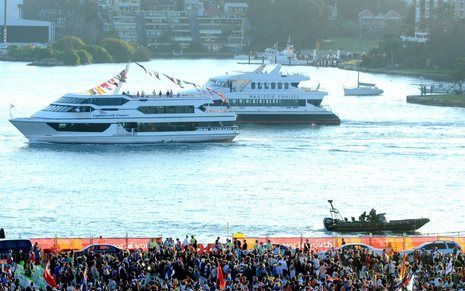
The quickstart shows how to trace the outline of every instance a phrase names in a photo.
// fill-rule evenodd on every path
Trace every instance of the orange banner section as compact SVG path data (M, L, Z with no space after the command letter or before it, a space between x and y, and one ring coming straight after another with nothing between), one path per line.
M32 238L30 239L33 244L36 242L39 244L40 248L46 251L79 250L91 244L101 243L110 244L119 248L124 249L133 250L137 249L148 250L148 242L159 242L163 239L160 237L156 237L154 238Z

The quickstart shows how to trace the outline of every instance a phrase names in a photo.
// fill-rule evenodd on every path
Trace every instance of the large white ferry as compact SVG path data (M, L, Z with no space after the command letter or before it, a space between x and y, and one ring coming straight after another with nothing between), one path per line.
M240 123L302 123L336 125L340 124L340 120L333 112L326 110L320 106L323 99L327 92L316 89L304 88L301 83L310 80L310 77L300 74L283 74L281 71L281 65L263 65L259 67L254 71L229 74L212 78L205 84L205 87L222 93L228 101L227 105L221 100L215 100L214 103L210 108L219 107L226 107L230 110L237 113L237 121Z
M169 142L208 142L231 141L238 135L238 130L234 123L236 119L236 114L232 112L218 111L208 111L207 109L211 102L211 98L151 96L138 97L129 95L88 95L68 94L28 118L14 118L9 121L31 142L69 143L116 144L122 143L126 144L145 144Z

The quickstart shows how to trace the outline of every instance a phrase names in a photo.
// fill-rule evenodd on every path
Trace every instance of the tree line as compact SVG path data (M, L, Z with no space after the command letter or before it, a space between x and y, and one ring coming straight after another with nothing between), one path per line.
M49 48L44 48L32 46L9 46L8 51L8 56L17 61L39 61L47 59L54 59L61 62L66 65L75 65L97 63L114 63L133 61L146 61L150 59L150 52L142 46L131 44L123 40L114 38L106 38L100 41L99 45L88 45L81 39L75 36L66 36L51 44Z

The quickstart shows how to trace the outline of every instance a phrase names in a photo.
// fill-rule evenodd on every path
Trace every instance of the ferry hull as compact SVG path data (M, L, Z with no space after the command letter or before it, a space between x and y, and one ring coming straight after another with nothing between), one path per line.
M251 123L258 124L305 124L328 125L339 125L341 121L335 114L331 113L315 114L316 113L303 114L299 114L291 113L293 114L279 113L238 113L237 122L243 124Z
M32 122L21 120L9 120L13 125L28 139L30 143L46 143L81 144L146 144L169 143L187 143L210 142L231 142L238 134L237 128L225 129L205 129L193 131L179 132L134 133L128 132L122 133L118 133L111 127L107 130L103 132L62 132L56 131L50 127L44 122Z

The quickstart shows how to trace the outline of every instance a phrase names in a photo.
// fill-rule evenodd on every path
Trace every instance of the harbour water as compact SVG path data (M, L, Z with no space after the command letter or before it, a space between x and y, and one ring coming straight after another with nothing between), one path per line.
M0 62L0 194L0 224L10 237L97 236L166 236L181 237L187 234L197 234L200 241L212 241L217 237L240 231L250 236L327 236L321 220L329 213L327 199L333 199L344 216L355 216L374 207L380 212L387 212L387 219L428 217L432 220L419 231L426 233L464 231L465 155L465 109L423 106L405 103L405 96L419 92L416 83L426 81L415 78L361 73L361 81L376 83L386 93L375 97L343 97L343 86L353 86L357 80L357 73L333 68L287 67L284 71L306 73L313 79L308 86L323 88L330 93L323 102L343 120L340 126L244 126L234 143L172 144L145 146L75 145L31 145L8 121L11 103L13 117L29 116L66 93L87 90L124 69L124 64L109 64L72 67L32 67L22 63ZM155 60L144 64L148 68L182 79L203 84L209 77L236 70L252 70L256 66L238 65L234 60ZM171 83L149 78L139 67L131 66L126 91L177 90Z

